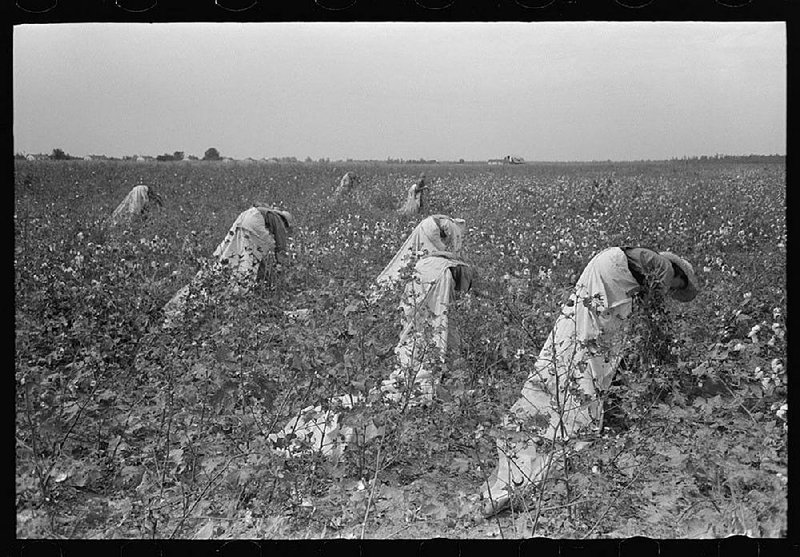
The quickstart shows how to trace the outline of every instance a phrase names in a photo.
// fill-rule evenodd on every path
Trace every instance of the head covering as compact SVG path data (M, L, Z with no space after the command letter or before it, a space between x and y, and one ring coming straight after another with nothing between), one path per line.
M456 252L460 252L463 243L463 239L466 231L466 223L464 219L458 218L454 219L445 215L431 215L437 223L443 234L443 238L448 251Z
M424 252L430 253L437 250L445 250L446 246L441 237L441 228L437 219L443 215L436 215L424 218L414 229L390 261L376 279L379 284L399 280L402 267L403 269L412 257L420 257Z
M256 208L263 217L265 222L266 227L273 236L275 243L275 253L285 251L287 246L287 238L292 219L289 212L263 206L257 205Z
M274 237L275 243L275 252L282 252L286 250L287 242L287 233L284 219L276 212L272 211L267 211L263 214L266 226L266 227Z
M682 302L688 302L692 300L697 296L699 289L697 279L692 266L689 262L673 253L664 251L658 253L668 260L682 271L686 277L686 286L681 289L671 289L670 294L673 299Z
M291 214L287 211L281 210L273 207L269 207L266 203L257 202L253 205L258 208L261 212L268 211L275 213L281 216L285 222L285 226L288 228L291 228L293 224L293 219Z
M282 217L284 221L287 228L291 228L292 226L293 218L290 212L284 210L272 209L272 211L276 213Z

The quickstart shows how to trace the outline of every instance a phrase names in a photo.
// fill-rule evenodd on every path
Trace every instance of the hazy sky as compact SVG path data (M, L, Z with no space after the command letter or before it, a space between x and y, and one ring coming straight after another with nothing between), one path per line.
M49 153L57 146L70 154L155 155L180 151L200 156L211 146L233 158L285 156L340 159L424 158L442 160L479 160L513 154L532 160L625 160L707 154L786 153L786 35L784 23L631 23L567 22L563 23L283 23L60 24L16 26L13 35L14 152Z

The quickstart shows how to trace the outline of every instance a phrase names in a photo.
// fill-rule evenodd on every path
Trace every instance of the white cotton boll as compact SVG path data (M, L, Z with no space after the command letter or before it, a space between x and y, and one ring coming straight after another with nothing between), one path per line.
M771 364L772 370L774 374L778 374L782 373L784 368L782 363L781 363L779 359L776 358L772 360Z
M761 367L759 366L755 368L755 378L757 379L761 379L763 376L763 371Z

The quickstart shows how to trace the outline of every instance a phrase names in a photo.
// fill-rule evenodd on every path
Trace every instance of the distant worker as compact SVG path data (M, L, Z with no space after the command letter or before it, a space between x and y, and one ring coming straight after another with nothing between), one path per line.
M592 183L591 192L591 196L588 211L591 213L597 210L601 210L605 207L607 199L606 190L603 185L595 178Z
M403 215L411 216L424 211L425 207L424 193L428 188L425 183L425 174L423 173L419 176L418 180L409 187L406 201L404 205L400 208L398 212Z
M612 247L602 251L592 258L577 281L574 291L562 309L522 389L521 396L504 419L502 429L508 433L497 440L498 466L481 492L484 515L489 516L508 508L515 490L536 485L544 479L550 467L560 460L561 447L568 440L575 440L574 450L586 445L600 428L603 411L603 394L610 386L620 360L628 316L644 294L656 294L655 301L667 295L680 302L690 302L698 294L698 284L692 265L675 254L636 247Z
M234 222L223 240L212 254L216 259L216 270L227 269L232 271L230 278L232 286L239 291L248 291L257 281L258 277L265 274L269 254L274 252L275 257L286 250L288 233L292 224L292 218L289 212L267 207L260 203L241 213ZM184 311L191 286L202 290L201 283L205 273L201 270L190 283L177 292L164 308L165 318L165 326L171 326Z
M149 211L150 207L154 204L162 208L163 204L161 197L157 194L152 186L142 185L141 184L132 188L120 204L116 207L111 216L112 224L118 224L124 221L128 221L138 215L142 215Z
M356 173L352 171L347 171L342 177L339 184L334 193L335 197L341 197L345 195L349 195L356 188L360 182L360 180Z

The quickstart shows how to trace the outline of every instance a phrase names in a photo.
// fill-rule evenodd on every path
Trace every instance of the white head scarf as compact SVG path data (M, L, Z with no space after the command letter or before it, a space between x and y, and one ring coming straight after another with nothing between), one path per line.
M383 271L378 276L376 281L380 284L387 284L399 279L401 269L407 265L412 256L420 257L426 253L438 251L458 252L461 248L466 227L464 219L453 219L444 215L432 215L422 220L415 228Z

